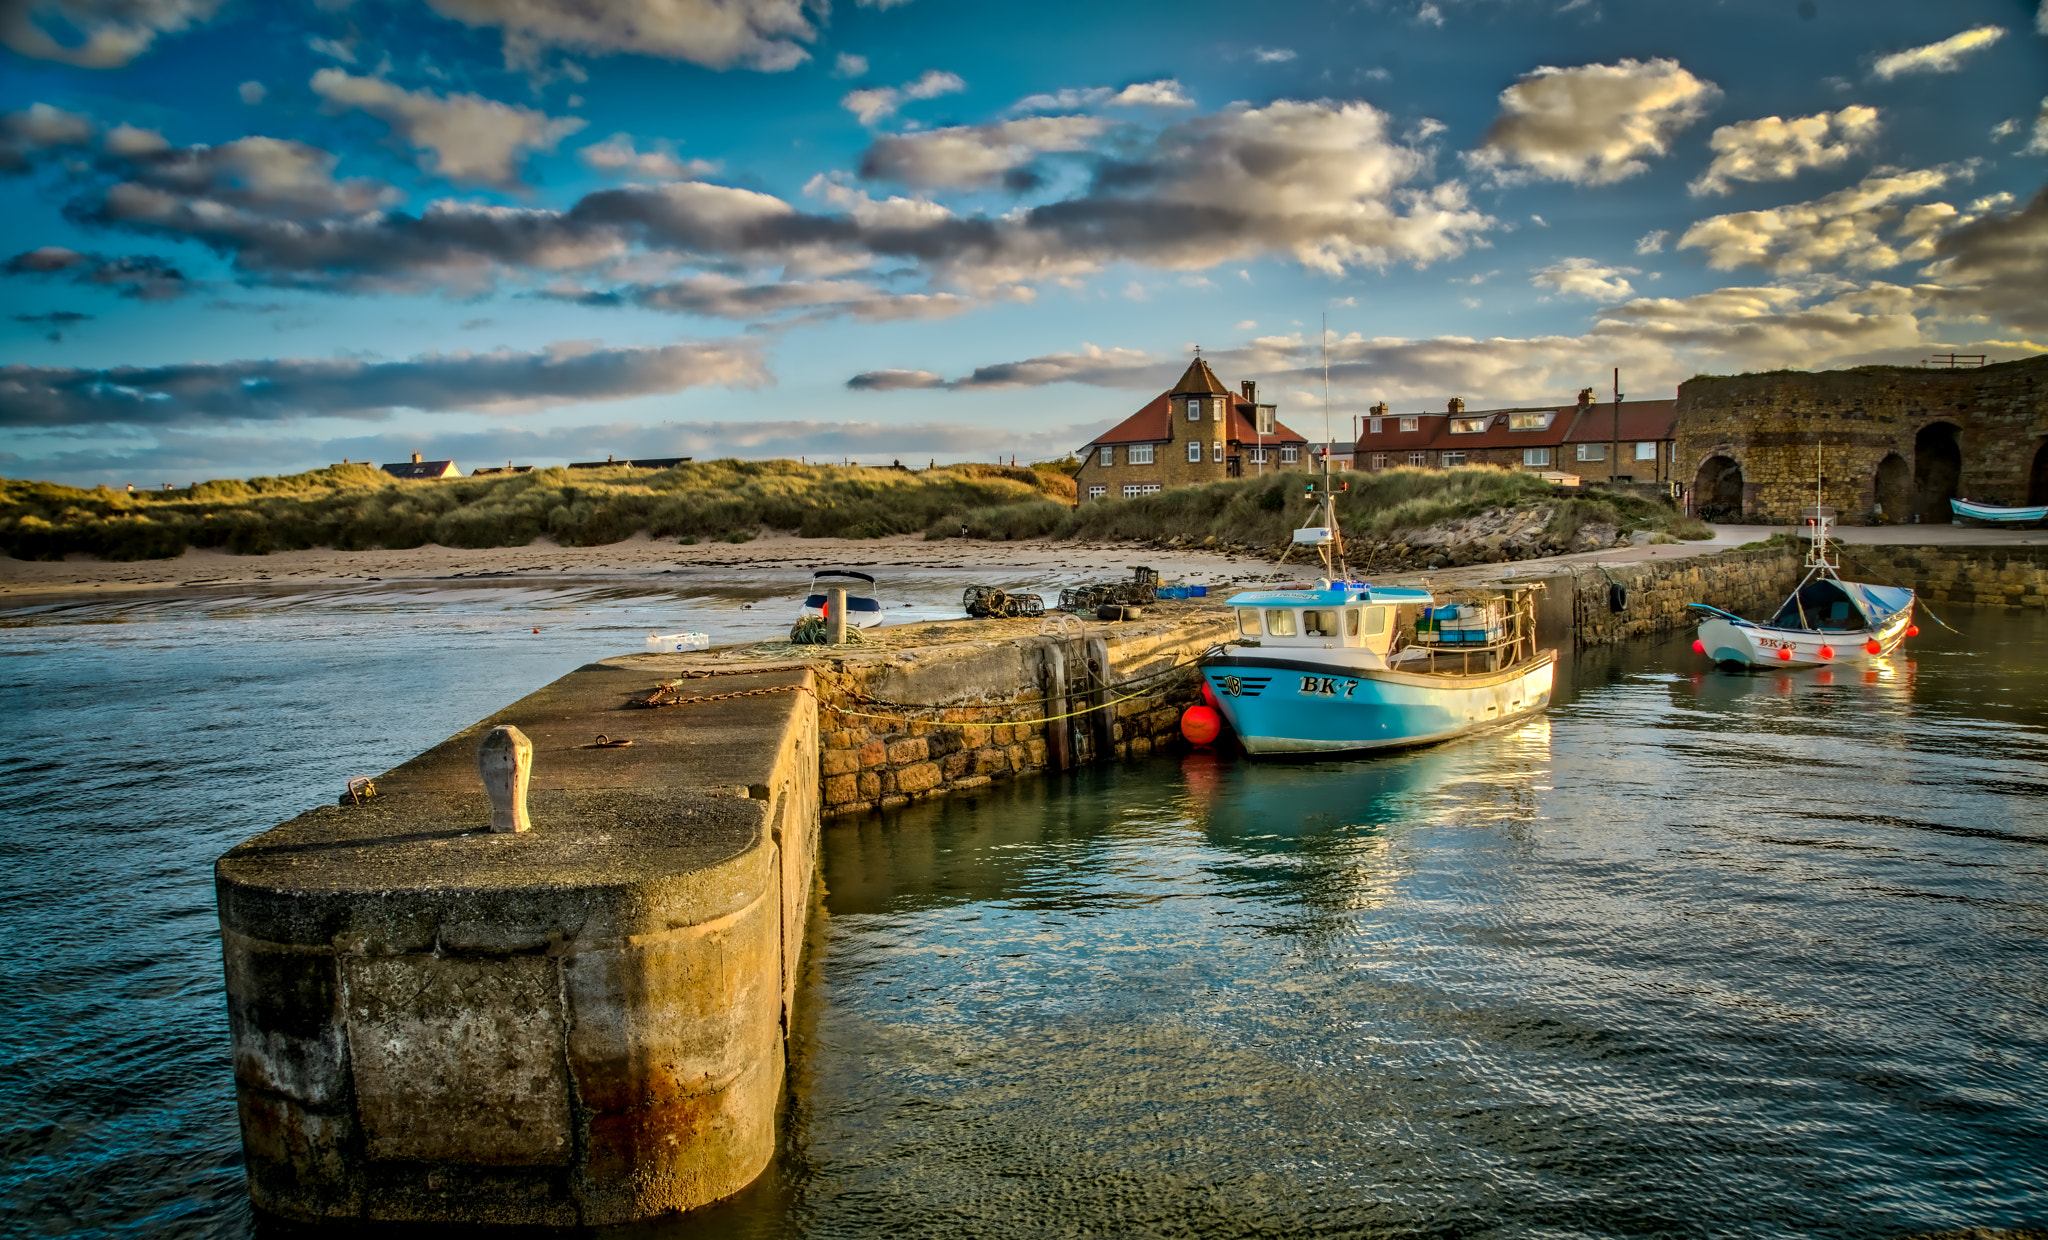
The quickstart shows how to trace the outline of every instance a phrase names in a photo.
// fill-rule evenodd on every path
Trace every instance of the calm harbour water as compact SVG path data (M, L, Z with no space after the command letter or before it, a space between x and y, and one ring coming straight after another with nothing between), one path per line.
M824 912L813 932L779 1164L737 1200L690 1218L620 1231L631 1236L1869 1236L2048 1219L2048 618L1951 608L1885 672L1728 677L1699 667L1683 636L1579 655L1546 718L1433 748L1359 762L1254 766L1204 755L1129 763L826 828ZM0 1223L6 1234L250 1236L227 1058L209 865L228 845L407 757L588 658L632 648L650 627L755 637L785 623L792 583L702 583L673 587L395 589L81 603L0 613L0 884L11 948L0 960ZM945 590L929 582L901 615L945 614Z

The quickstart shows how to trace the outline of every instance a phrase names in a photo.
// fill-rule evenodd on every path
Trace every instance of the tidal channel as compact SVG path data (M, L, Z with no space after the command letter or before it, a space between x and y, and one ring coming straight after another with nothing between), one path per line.
M1732 677L1704 668L1684 634L1576 655L1546 717L1435 747L1359 761L1260 765L1204 753L1110 766L824 827L822 896L806 958L778 1164L738 1199L685 1219L613 1232L631 1237L1480 1236L1868 1237L2048 1221L2048 617L1952 607L1887 668ZM337 599L1 615L0 879L11 948L0 960L0 1202L7 1234L260 1236L242 1191L209 863L232 842L330 796L348 775L383 769L593 655L631 647L650 597L614 592L569 598Z

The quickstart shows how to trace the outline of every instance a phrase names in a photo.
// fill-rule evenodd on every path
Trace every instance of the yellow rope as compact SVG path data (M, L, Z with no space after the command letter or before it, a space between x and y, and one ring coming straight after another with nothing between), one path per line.
M997 720L984 723L967 723L947 725L939 721L849 711L842 707L821 702L821 706L848 717L882 720L908 724L923 724L941 726L1026 726L1066 720L1127 702L1158 695L1154 692L1117 698L1109 702L1060 715L1026 720ZM935 706L929 709L953 709L957 708Z

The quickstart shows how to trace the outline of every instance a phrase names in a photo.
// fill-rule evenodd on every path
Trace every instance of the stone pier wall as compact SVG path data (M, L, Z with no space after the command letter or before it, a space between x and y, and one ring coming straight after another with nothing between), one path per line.
M2041 608L2048 605L2048 547L1995 545L1967 546L1854 545L1841 548L1842 573L1846 578L1881 584L1910 586L1930 603L1954 602L1985 606Z
M1230 632L1229 616L1215 610L1161 621L1088 626L1085 634L1000 637L974 642L972 629L954 634L954 644L845 657L818 669L822 796L827 816L890 808L1037 772L1066 769L1113 756L1141 756L1178 741L1179 714L1200 696L1199 680L1189 672L1153 677L1190 661Z

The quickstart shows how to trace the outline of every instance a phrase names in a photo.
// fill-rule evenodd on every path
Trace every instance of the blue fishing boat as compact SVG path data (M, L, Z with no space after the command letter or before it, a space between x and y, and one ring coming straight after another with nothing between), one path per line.
M1950 499L1953 516L1969 521L1998 527L2019 528L2048 524L2048 505L2022 506L2000 506L1959 499Z
M1535 649L1534 596L1540 585L1517 586L1486 602L1441 604L1432 591L1326 579L1307 589L1247 592L1228 599L1239 635L1205 660L1203 672L1226 718L1252 755L1330 755L1429 743L1544 710L1551 701L1556 651Z
M881 625L887 616L884 607L876 597L876 579L867 573L845 568L824 568L814 572L810 589L804 601L801 617L824 616L827 609L828 591L835 587L846 589L847 625L857 628L869 628Z

